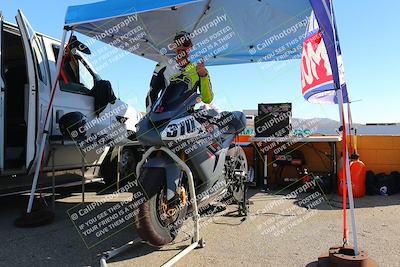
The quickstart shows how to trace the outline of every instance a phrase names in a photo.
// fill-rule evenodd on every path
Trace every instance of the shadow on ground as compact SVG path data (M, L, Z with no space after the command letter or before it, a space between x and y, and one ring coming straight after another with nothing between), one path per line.
M315 208L321 211L309 220L298 225L277 239L270 235L263 235L258 227L264 226L266 220L273 218L289 219L297 215L291 213L292 206L297 207L300 200L310 194L300 194L297 198L285 202L282 207L283 212L268 212L254 216L257 211L274 201L280 199L291 191L274 194L261 192L257 189L249 189L251 215L245 219L235 216L235 206L230 206L223 216L219 214L210 219L206 229L201 229L201 235L206 237L206 250L196 250L176 266L198 265L209 266L244 266L251 263L256 265L271 266L281 263L283 258L291 262L286 266L300 266L300 261L305 267L317 266L313 259L340 240L341 213L339 209L328 204L333 200L340 201L340 197L334 196ZM1 238L0 255L2 266L99 266L99 260L103 252L123 245L137 237L132 224L117 234L91 248L88 249L68 215L68 210L80 203L79 188L73 188L58 193L55 214L55 221L50 225L29 229L16 228L12 223L26 208L28 197L23 196L0 198L0 234ZM397 228L391 223L395 218L389 218L400 202L400 193L389 197L371 196L356 200L356 208L382 207L378 209L368 209L359 214L360 223L363 227L359 237L377 257L385 252L378 251L383 243L391 247L397 246L393 240L388 243L387 238L395 239L394 234ZM177 253L190 242L189 236L193 228L188 228L177 240L174 244L160 248L155 248L144 244L140 244L129 249L124 253L108 261L109 265L128 266L136 265L143 266L159 266ZM87 202L103 197L105 194L95 194L102 189L95 186L87 186ZM300 249L307 247L307 258ZM255 249L253 243L262 244ZM389 263L397 261L392 257ZM374 239L373 243L365 241ZM109 202L107 207L115 202ZM323 232L325 237L320 239ZM340 203L336 203L339 208Z
M80 200L79 188L71 188L67 190L60 191L56 198L55 211L55 220L51 224L34 228L18 228L14 226L14 220L20 216L25 210L28 202L28 196L13 196L0 198L0 234L1 238L0 253L3 262L1 266L98 266L100 257L102 253L114 247L121 246L137 237L132 224L113 236L90 248L86 246L77 230L68 215L67 211L78 204ZM140 244L117 259L141 257L153 252L157 249L144 244ZM88 202L84 204L90 204L90 195L101 189L100 187L91 185L87 188L86 197ZM76 198L70 204L64 201L72 196ZM103 206L104 210L113 205L113 201ZM46 197L46 201L51 208L51 197Z

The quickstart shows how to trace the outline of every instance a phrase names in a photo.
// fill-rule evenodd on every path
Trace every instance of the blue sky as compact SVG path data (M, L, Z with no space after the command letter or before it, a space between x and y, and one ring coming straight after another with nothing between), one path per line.
M400 38L398 12L400 8L400 1L386 0L377 1L367 0L335 0L337 22L344 60L346 78L350 95L353 100L361 100L352 104L352 110L354 121L362 123L371 122L400 122L400 86L398 81L400 74L400 51L399 46ZM268 63L210 67L210 72L215 93L215 103L223 109L231 110L256 109L258 103L293 102L294 116L304 118L325 117L333 119L338 119L338 111L336 105L321 105L308 103L301 97L299 61L272 67ZM115 91L120 97L140 110L144 110L144 100L155 63L151 61L132 55L123 57L110 66L103 68L99 71L103 79L111 80ZM7 21L16 23L14 18L18 8L22 10L35 30L57 38L61 37L63 23L67 6L97 1L59 0L42 0L38 1L24 0L6 0L1 2L0 7Z

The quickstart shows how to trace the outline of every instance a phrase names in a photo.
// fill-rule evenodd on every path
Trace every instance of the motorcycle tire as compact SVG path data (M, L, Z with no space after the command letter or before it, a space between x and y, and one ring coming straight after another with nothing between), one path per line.
M227 167L232 168L234 173L235 172L243 173L244 176L239 180L231 174L230 181L231 181L229 189L229 194L233 199L235 203L242 203L246 202L245 198L245 194L248 188L247 187L248 167L246 155L242 147L233 147L228 150L227 156L229 156L234 162ZM229 179L228 182L229 184Z
M159 202L161 192L163 192L165 188L165 174L163 169L159 168L146 168L140 177L139 181L143 189L147 196L147 201L146 201L138 207L138 214L134 218L134 224L137 232L141 239L151 245L156 247L160 247L172 242L175 238L179 229L182 225L186 217L187 209L187 205L181 208L177 211L176 218L172 225L166 225L162 220L159 214L161 209L160 200Z

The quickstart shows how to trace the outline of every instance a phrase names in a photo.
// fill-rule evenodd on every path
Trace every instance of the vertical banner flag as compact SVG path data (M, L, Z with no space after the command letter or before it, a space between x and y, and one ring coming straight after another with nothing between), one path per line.
M324 35L320 28L314 13L312 11L303 46L301 61L301 72L302 94L306 100L312 103L328 103L333 104L337 103L337 98L335 88L335 78L329 58ZM336 58L339 70L339 78L343 93L345 102L348 102L346 86L344 76L344 70L339 46Z

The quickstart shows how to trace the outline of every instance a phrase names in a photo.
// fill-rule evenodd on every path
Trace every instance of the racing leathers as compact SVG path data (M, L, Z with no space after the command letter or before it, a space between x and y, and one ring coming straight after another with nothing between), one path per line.
M186 83L191 90L195 91L199 91L203 102L207 104L211 103L214 97L210 80L208 73L205 77L201 77L198 75L196 66L194 63L190 63L184 67L180 68L175 64L170 64L167 62L161 62L156 65L150 84L150 89L146 98L146 108L147 112L149 112L158 98L161 93L168 87L171 82L181 82Z

